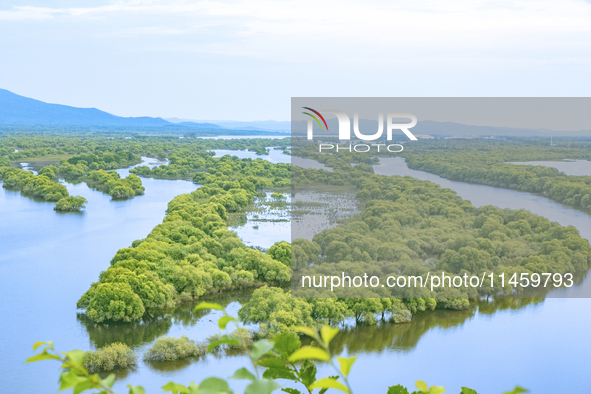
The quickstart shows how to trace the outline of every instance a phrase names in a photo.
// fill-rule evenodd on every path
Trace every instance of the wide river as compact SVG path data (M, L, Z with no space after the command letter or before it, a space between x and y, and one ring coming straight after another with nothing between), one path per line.
M57 214L52 203L39 202L0 187L0 314L0 349L1 385L3 393L55 393L59 365L51 362L24 364L24 360L32 354L32 342L52 339L59 350L92 349L114 341L126 342L141 355L158 336L187 336L200 341L217 332L216 313L199 318L190 313L191 305L185 305L175 310L155 313L139 323L95 326L76 313L76 301L109 265L110 260L118 249L129 246L133 240L144 238L163 218L167 204L174 196L194 190L198 187L190 182L142 178L146 195L123 201L112 201L109 196L81 184L64 183L71 194L85 196L89 202L84 214ZM388 386L400 383L412 388L416 378L447 387L450 393L459 392L461 386L473 387L480 393L501 393L519 384L535 393L591 392L590 362L591 338L586 328L591 327L591 301L587 299L553 299L534 303L524 300L504 300L476 303L467 311L436 311L416 316L411 323L348 327L334 340L337 353L359 355L350 377L357 393L386 393ZM407 175L436 183L453 190L476 206L491 204L503 208L524 208L564 225L574 225L586 239L591 239L591 216L534 194L449 181L428 173L408 169L402 159L383 159L374 172L385 175ZM123 394L128 383L145 385L149 393L162 393L159 387L171 380L186 383L210 376L230 377L234 370L248 364L245 355L209 356L199 360L170 363L150 364L140 361L136 369L119 372L115 390ZM252 222L235 229L246 243L267 247L272 240L290 239L284 222L271 223L254 230ZM234 315L249 293L233 295L223 301ZM289 157L274 152L269 160L289 162ZM578 294L589 285L587 280L571 293ZM320 376L332 374L326 366L320 366ZM238 381L232 386L238 391L244 386ZM240 152L240 156L255 157L254 153ZM118 170L124 177L128 170ZM591 164L586 173L591 175Z

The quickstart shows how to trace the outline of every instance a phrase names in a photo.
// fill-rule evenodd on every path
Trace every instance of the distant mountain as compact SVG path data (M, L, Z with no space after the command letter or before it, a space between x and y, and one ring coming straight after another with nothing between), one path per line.
M289 132L291 128L291 121L277 121L273 120L261 121L239 121L205 120L196 120L173 118L166 118L166 120L177 124L181 124L185 122L208 122L198 124L214 124L225 129L234 129L247 130L264 131L285 132Z
M215 124L209 123L198 123L190 121L183 121L185 122L174 123L180 126L196 128L217 129L222 128L220 126Z
M216 121L210 120L206 122L208 122L217 124L225 128L233 129L254 130L280 131L287 132L291 130L291 121L277 121L273 120L261 121Z
M19 95L4 89L0 89L0 129L9 130L18 130L26 127L35 130L51 130L68 128L75 129L97 129L120 130L141 129L147 132L164 132L183 133L190 132L205 136L216 135L274 135L276 123L286 123L289 132L289 122L280 122L270 121L260 122L268 125L270 127L261 128L257 122L222 122L223 124L211 122L196 122L191 120L174 118L167 120L157 117L121 117L113 115L95 108L81 108L57 104L52 104ZM226 123L232 124L232 127L226 126Z
M57 104L52 104L21 96L4 89L0 89L0 126L73 126L102 127L106 126L129 127L158 127L173 125L162 118L142 117L119 117L94 108L80 108Z

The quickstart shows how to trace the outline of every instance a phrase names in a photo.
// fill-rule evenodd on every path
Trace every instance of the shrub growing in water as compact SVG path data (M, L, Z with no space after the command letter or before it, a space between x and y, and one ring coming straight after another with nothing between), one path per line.
M54 210L59 211L79 211L86 207L85 206L87 202L86 198L79 196L69 196L60 199L58 202L57 200Z
M244 349L244 347L250 348L254 342L253 332L243 327L239 327L234 331L227 336L232 339L236 339L240 341L240 344L236 344L230 343L225 346L231 349ZM222 334L215 334L212 336L207 338L207 341L210 343L218 341L222 339Z
M89 372L108 371L119 368L126 368L136 364L137 362L137 355L126 345L122 343L116 342L95 351L88 351L84 353L83 365Z
M170 361L199 356L205 354L206 349L205 345L201 344L189 339L187 336L182 336L181 338L165 337L158 338L152 347L144 354L143 359L146 361Z
M35 197L47 201L57 201L69 195L68 191L64 185L54 182L45 175L35 175L31 172L20 169L8 167L0 167L0 180L4 180L3 187L12 190L19 190L25 195Z

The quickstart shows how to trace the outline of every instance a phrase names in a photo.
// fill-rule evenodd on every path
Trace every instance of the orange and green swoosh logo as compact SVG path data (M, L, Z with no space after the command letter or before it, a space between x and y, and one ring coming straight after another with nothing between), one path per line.
M326 122L323 116L317 111L311 108L307 107L301 107L308 110L312 112L318 116L322 121L326 127L327 132L328 131L328 127ZM323 129L323 127L318 118L312 114L308 112L303 112L303 114L305 114L311 117L316 120L316 121L319 125L322 131Z

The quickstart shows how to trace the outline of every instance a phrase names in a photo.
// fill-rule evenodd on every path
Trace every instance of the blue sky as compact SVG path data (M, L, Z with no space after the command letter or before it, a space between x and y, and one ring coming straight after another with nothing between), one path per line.
M369 1L327 0L169 1L147 0L117 1L30 0L12 1L0 0L0 87L44 101L84 107L96 107L121 116L157 116L196 119L289 120L291 96L591 96L591 2L583 0L459 0Z

